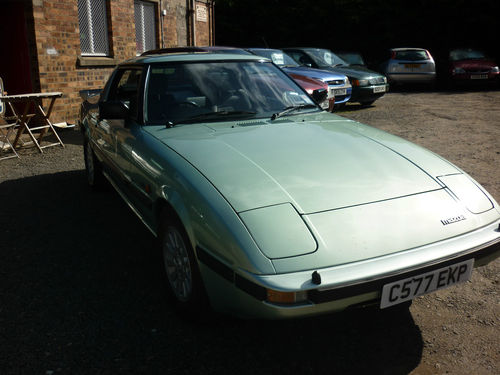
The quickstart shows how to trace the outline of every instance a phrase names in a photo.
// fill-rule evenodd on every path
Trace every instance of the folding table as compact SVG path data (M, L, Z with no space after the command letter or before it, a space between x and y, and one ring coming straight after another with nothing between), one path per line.
M28 132L31 139L41 153L43 153L43 148L59 145L64 146L53 125L50 121L50 116L56 99L62 96L62 92L50 92L46 93L38 93L14 95L0 96L0 100L7 103L13 114L12 118L14 118L17 132L11 148L15 149L24 131ZM49 128L58 141L45 145L40 145ZM43 125L36 125L31 128L29 124L32 118L38 114ZM47 98L49 102L47 111L44 110L42 100ZM40 129L38 140L33 132ZM33 113L29 112L34 109Z

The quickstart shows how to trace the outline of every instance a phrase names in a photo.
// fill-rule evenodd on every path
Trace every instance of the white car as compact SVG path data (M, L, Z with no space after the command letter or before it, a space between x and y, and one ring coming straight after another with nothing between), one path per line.
M381 71L387 78L390 84L421 83L433 84L436 79L436 69L434 60L429 51L421 48L394 48L389 51L390 55L389 59L385 61L381 65Z

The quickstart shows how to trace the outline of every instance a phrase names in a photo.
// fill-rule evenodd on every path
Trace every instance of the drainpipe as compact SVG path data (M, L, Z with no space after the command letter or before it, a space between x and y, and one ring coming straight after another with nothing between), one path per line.
M195 23L196 21L196 17L195 0L191 0L191 17L192 35L192 46L196 46L196 27Z
M211 23L210 32L210 37L211 45L215 45L215 1L211 1L210 8L210 19Z
M160 25L161 31L160 29L161 47L159 48L164 48L164 29L163 18L166 14L166 12L162 7L162 0L159 1L160 17Z

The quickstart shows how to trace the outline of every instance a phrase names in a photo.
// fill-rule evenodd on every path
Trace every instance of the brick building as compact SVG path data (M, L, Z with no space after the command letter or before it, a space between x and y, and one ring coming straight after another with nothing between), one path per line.
M0 18L1 42L3 46L0 62L0 75L9 94L62 91L64 96L57 101L51 117L54 122L76 123L80 101L79 90L101 88L117 63L133 57L148 49L177 46L212 45L214 38L214 0L2 0Z

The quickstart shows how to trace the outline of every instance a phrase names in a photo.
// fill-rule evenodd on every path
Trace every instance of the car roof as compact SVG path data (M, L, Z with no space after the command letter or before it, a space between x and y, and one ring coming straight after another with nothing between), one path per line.
M172 47L149 50L142 53L141 56L154 55L164 54L168 53L195 52L213 52L222 53L226 52L246 55L250 55L250 53L244 49L235 47L223 46L186 46L182 47Z
M189 62L212 61L214 62L219 61L270 61L270 60L262 56L225 53L197 52L178 52L174 53L152 54L150 55L140 56L126 61L119 65L138 64L164 63L171 62Z
M302 50L329 50L328 48L318 47L284 47L283 50L289 49Z
M427 51L426 49L422 48L404 47L400 47L398 48L392 48L389 50L394 51L411 51L413 50L418 51Z
M246 49L252 51L250 50L259 51L259 50L266 51L277 51L284 52L281 49L275 48L256 47L250 47Z

